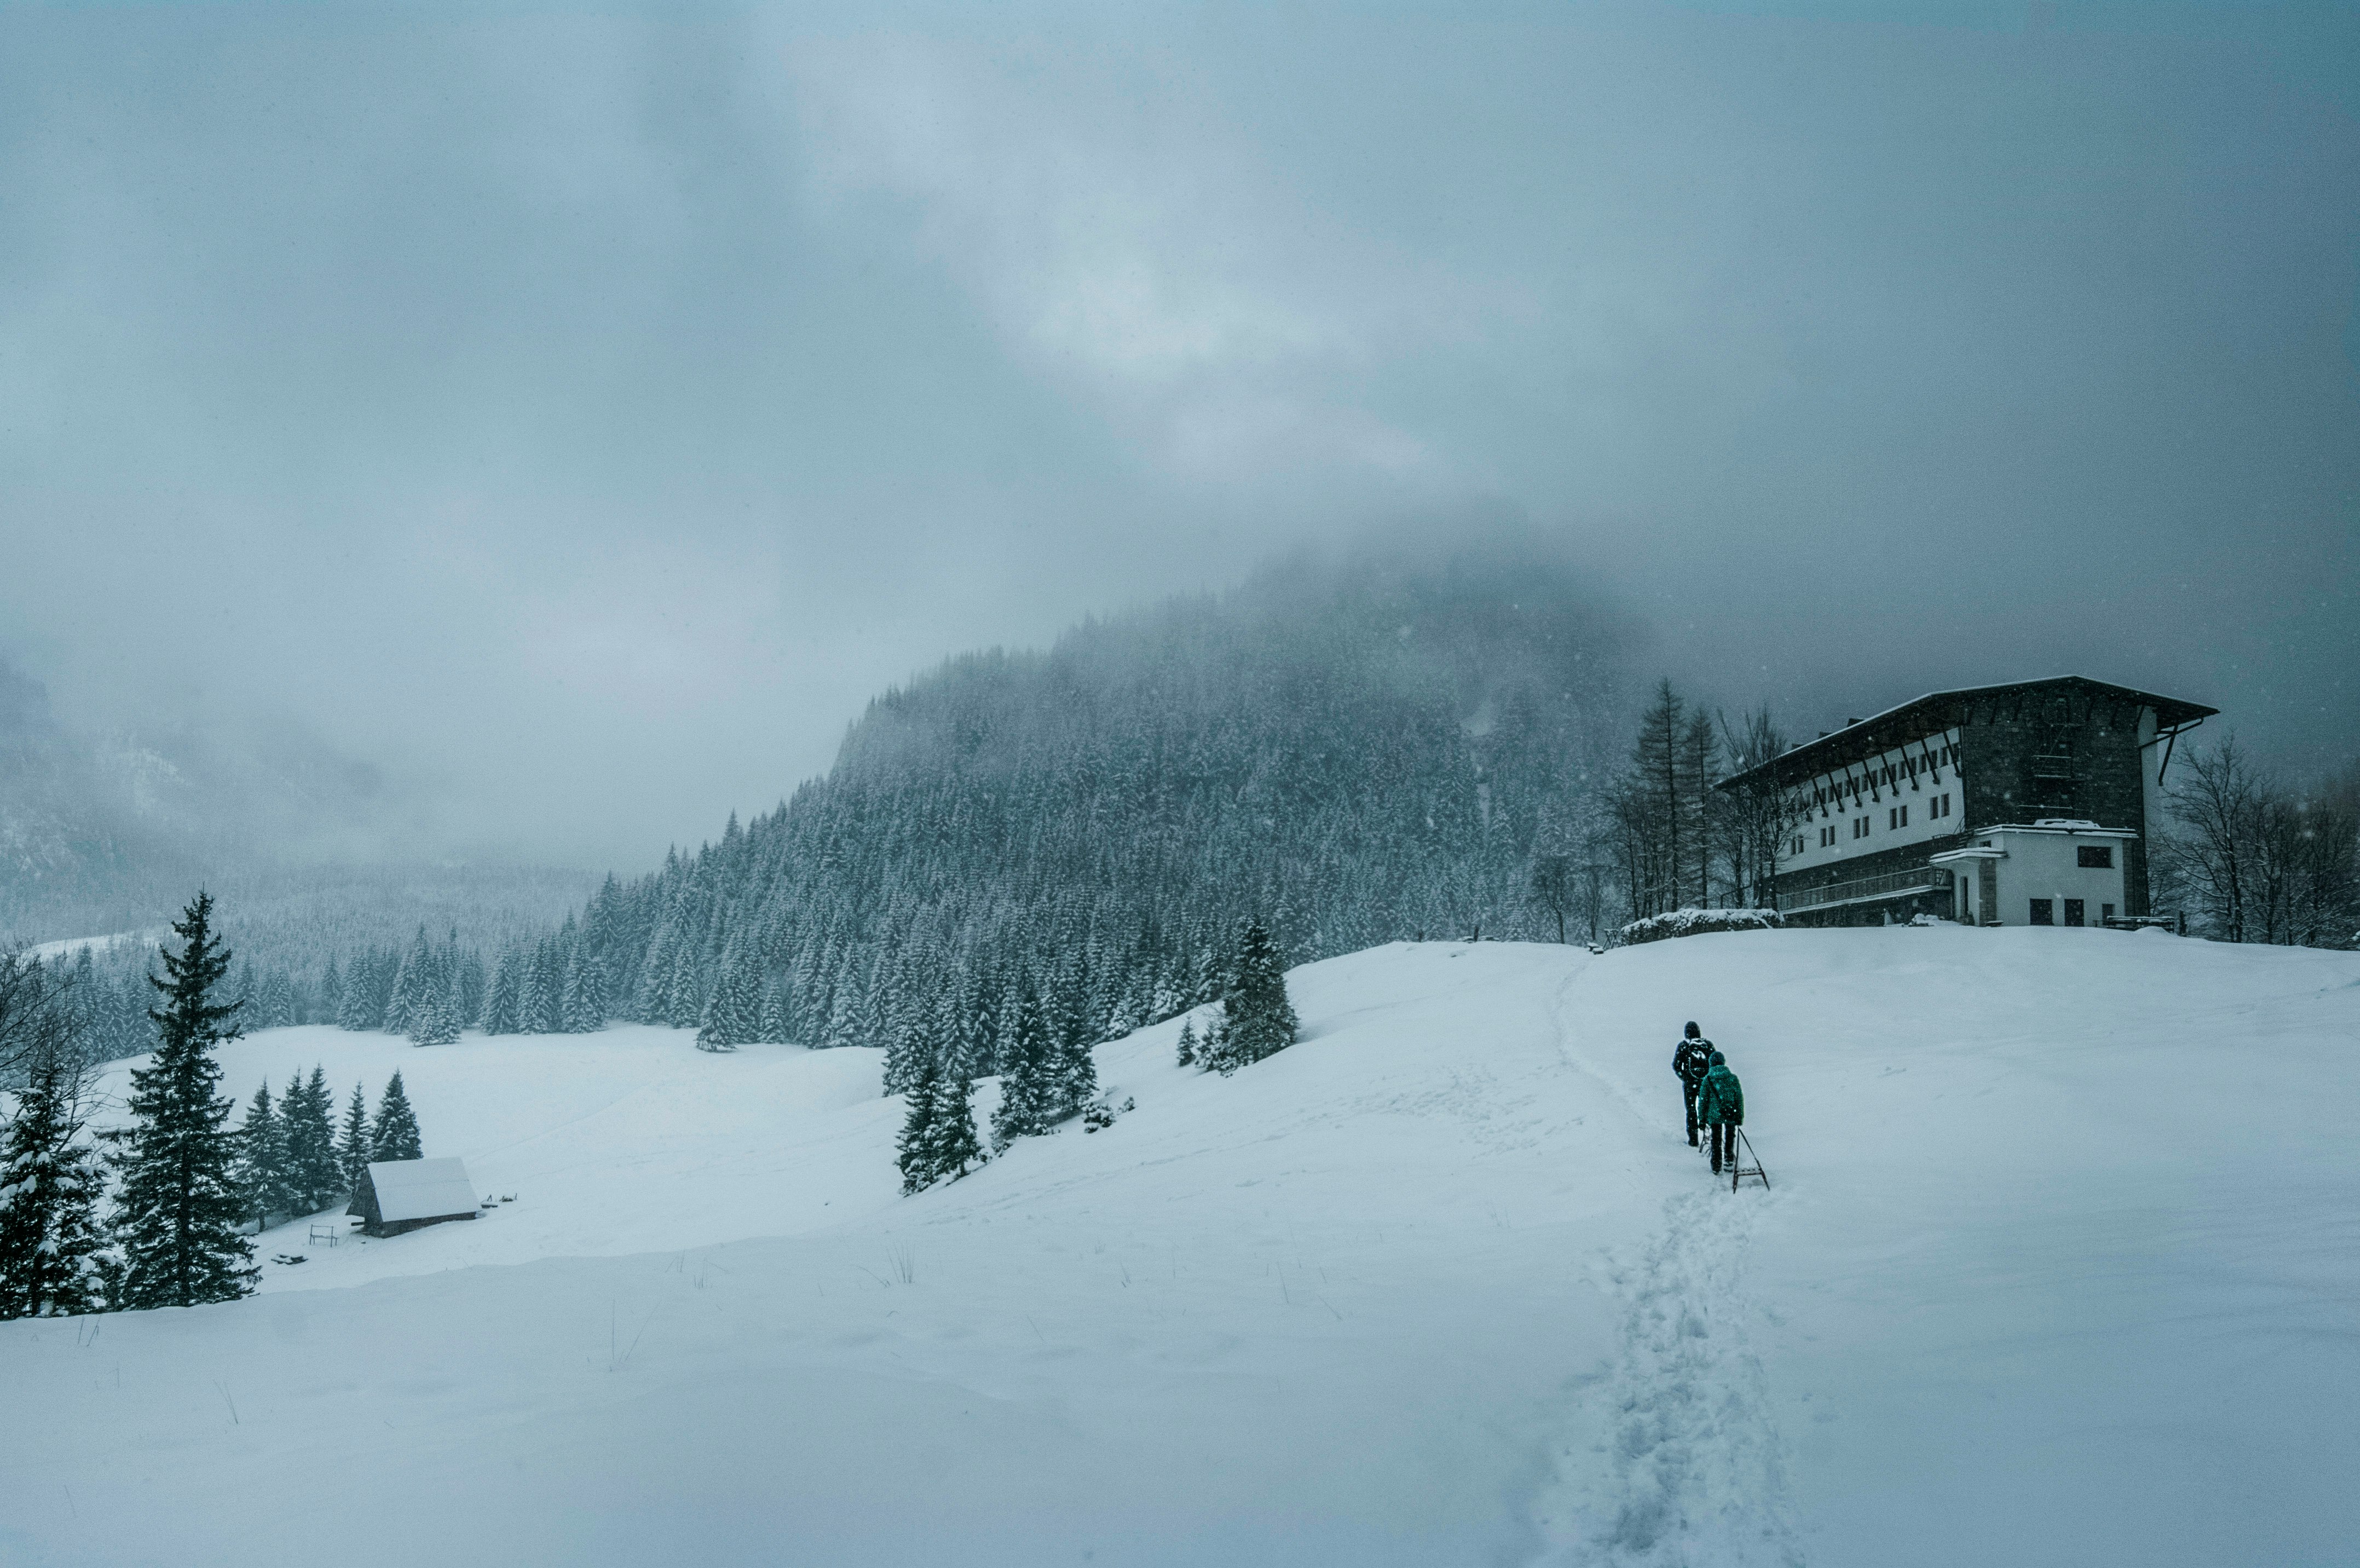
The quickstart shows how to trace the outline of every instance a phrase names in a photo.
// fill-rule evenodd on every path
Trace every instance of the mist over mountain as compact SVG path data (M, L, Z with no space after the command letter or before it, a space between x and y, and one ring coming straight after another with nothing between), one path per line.
M1076 628L1046 652L977 652L877 698L846 738L836 767L779 806L634 883L608 885L587 907L580 933L621 1017L694 1025L716 991L760 992L763 1036L822 1044L888 1044L923 1015L979 1043L980 1061L1010 997L1028 986L1054 992L1067 1027L1100 1038L1199 1000L1217 985L1238 919L1258 915L1295 963L1420 934L1541 933L1523 890L1535 852L1568 835L1619 750L1631 628L1597 602L1569 563L1532 541L1493 539L1465 547L1372 547L1341 558L1294 557L1225 594L1190 597Z
M0 661L0 941L38 942L157 929L202 885L222 900L224 927L247 959L293 974L318 971L334 951L405 942L421 923L466 942L498 942L524 927L552 925L595 883L587 872L461 862L402 855L399 807L376 772L292 729L257 735L136 732L80 727L60 712L41 684Z

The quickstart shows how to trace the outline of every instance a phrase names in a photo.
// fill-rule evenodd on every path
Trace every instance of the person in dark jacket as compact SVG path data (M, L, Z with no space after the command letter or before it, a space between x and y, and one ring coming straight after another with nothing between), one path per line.
M1691 1147L1699 1145L1698 1097L1699 1086L1709 1068L1713 1050L1711 1043L1701 1036L1696 1022L1686 1023L1684 1036L1677 1047L1673 1059L1674 1069L1683 1084L1686 1109L1687 1136Z
M1712 1172L1721 1175L1725 1157L1733 1169L1736 1162L1737 1129L1743 1122L1743 1089L1736 1076L1727 1067L1722 1053L1713 1049L1698 1094L1699 1113L1709 1128Z

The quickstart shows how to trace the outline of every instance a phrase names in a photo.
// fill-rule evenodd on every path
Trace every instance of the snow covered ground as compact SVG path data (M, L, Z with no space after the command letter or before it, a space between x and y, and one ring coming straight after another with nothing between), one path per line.
M432 1050L320 1028L273 1031L225 1049L227 1092L322 1061L340 1096L401 1068L432 1154L463 1155L482 1190L518 1196L483 1219L271 1266L261 1299L212 1308L0 1327L0 1562L32 1563L2349 1563L2360 1524L2360 1179L2348 1121L2360 1098L2360 956L2212 946L2147 934L1941 928L1706 936L1592 957L1557 947L1395 945L1295 971L1306 1042L1228 1080L1174 1069L1172 1024L1101 1048L1102 1077L1138 1108L1106 1132L1030 1141L967 1182L904 1201L890 1163L900 1103L878 1100L874 1054L764 1048L709 1058L669 1030L487 1041ZM1716 1187L1683 1141L1669 1047L1690 1016L1730 1052L1775 1190ZM264 1238L264 1251L305 1251L301 1223Z

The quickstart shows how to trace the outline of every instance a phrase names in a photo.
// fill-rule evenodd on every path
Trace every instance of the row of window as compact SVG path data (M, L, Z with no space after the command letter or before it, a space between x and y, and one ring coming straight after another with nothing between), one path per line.
M1952 796L1947 793L1931 797L1927 803L1928 818L1944 818L1952 815ZM1888 830L1898 830L1910 825L1910 806L1905 803L1888 809ZM1839 841L1838 828L1832 825L1822 825L1818 829L1818 848L1833 848ZM1865 815L1852 819L1850 838L1856 840L1868 835L1872 827L1872 819ZM1793 840L1791 852L1798 856L1806 851L1805 837L1797 834Z

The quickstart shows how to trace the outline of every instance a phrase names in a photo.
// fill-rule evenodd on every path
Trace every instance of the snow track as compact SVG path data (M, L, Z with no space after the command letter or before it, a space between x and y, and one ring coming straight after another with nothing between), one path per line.
M1796 1537L1785 1453L1751 1334L1763 1315L1742 1290L1745 1259L1763 1195L1736 1195L1717 1185L1666 1202L1666 1227L1633 1257L1612 1261L1607 1276L1622 1307L1612 1365L1577 1390L1578 1419L1558 1456L1558 1476L1536 1511L1549 1545L1540 1563L1792 1568L1805 1562Z

